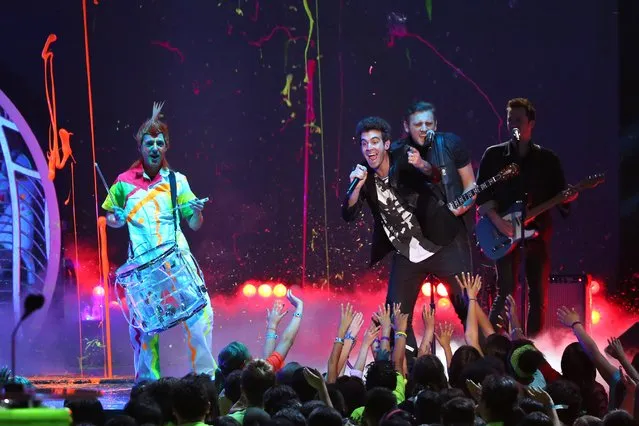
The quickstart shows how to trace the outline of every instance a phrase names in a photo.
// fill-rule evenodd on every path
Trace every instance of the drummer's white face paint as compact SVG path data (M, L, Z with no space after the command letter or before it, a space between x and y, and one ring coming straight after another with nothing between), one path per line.
M164 139L164 135L160 133L155 137L149 134L144 135L140 148L140 153L141 153L144 166L153 170L160 168L162 164L168 147Z

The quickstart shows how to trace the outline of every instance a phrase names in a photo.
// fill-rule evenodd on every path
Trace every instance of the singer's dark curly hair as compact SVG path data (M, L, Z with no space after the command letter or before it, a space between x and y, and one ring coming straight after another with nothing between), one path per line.
M382 134L383 141L388 141L391 137L391 127L389 123L383 119L379 117L367 117L358 122L355 132L356 142L360 143L361 134L368 131L373 130L379 130Z
M525 109L528 120L532 121L536 119L536 110L534 106L530 100L526 98L513 98L508 101L507 105L507 109L520 108Z
M411 104L406 111L404 118L405 122L410 123L410 118L413 114L417 113L422 112L432 111L433 116L436 121L436 114L435 116L436 110L435 105L429 102L422 101L416 101Z

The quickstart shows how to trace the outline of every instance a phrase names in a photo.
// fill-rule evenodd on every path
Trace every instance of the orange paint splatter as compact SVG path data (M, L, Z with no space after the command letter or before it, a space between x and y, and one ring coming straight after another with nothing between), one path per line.
M49 149L47 153L48 163L48 177L51 181L55 179L56 169L60 170L64 167L68 159L72 157L72 150L70 144L70 138L72 134L63 128L58 129L56 105L56 97L53 66L53 52L50 51L51 44L57 40L56 34L49 34L42 51L41 56L44 62L45 86L45 92L50 116Z

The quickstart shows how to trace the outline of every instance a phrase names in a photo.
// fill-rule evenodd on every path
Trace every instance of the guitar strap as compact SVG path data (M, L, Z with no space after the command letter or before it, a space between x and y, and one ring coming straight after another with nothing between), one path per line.
M170 170L169 174L169 178L171 197L173 213L174 231L175 242L177 243L177 227L179 215L179 209L175 207L177 207L177 192L176 177L174 172Z
M436 133L434 147L435 151L435 155L439 164L438 165L441 171L441 184L445 198L446 203L447 203L455 199L455 197L451 189L451 177L448 170L447 171L446 164L444 158L444 135L440 133Z

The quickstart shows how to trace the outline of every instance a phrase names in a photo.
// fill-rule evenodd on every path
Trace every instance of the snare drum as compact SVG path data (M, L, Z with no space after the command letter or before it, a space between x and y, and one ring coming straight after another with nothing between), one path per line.
M123 290L128 310L119 302L123 312L130 325L149 334L155 334L168 329L190 318L204 308L208 304L207 291L200 268L190 251L180 249L175 242L163 244L129 260L117 270L115 284Z

